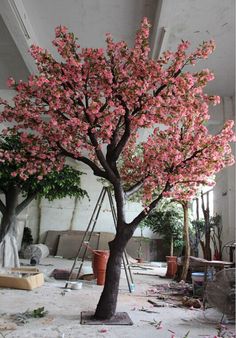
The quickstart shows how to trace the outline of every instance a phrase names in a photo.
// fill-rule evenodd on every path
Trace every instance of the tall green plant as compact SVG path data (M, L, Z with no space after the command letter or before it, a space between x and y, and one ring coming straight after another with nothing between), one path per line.
M167 246L169 250L170 255L172 256L179 253L183 246L183 212L181 208L177 204L172 202L173 203L165 203L159 208L152 211L148 216L142 223L144 225L149 228L155 233L157 233L163 236L164 242Z

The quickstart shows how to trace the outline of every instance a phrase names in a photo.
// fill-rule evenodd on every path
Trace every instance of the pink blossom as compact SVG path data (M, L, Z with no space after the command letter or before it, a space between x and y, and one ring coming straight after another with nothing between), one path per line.
M12 87L16 84L15 80L11 77L9 77L7 81L7 86L11 88Z

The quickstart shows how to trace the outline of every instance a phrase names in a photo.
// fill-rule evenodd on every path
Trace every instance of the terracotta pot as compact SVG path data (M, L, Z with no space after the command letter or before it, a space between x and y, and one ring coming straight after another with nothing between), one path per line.
M93 250L93 257L92 266L94 274L94 275L97 279L97 285L104 285L105 281L106 268L108 259L109 257L109 251L105 250Z
M139 263L143 263L144 261L144 259L142 258L136 258L138 264Z
M177 257L175 256L166 256L167 266L167 268L166 277L171 278L173 278L175 276L177 269Z

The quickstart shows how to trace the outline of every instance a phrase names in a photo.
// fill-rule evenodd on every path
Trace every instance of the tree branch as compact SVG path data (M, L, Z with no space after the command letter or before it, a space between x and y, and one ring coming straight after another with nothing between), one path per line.
M144 179L142 180L141 181L136 183L131 187L127 190L125 192L125 197L128 198L137 192L142 186L144 182Z
M108 180L108 176L106 172L102 170L93 162L87 158L85 157L77 157L76 160L77 160L84 163L90 167L93 171L94 175L100 177L104 178Z
M169 191L171 188L171 184L168 182L167 182L163 190L156 199L149 204L148 208L145 209L138 214L131 223L130 223L126 225L132 229L132 231L136 231L135 230L140 222L156 207L158 203L163 197L163 193Z
M4 203L3 203L1 199L0 200L0 211L3 215L6 210L6 207Z
M119 157L130 136L131 130L130 132L130 127L129 112L127 108L126 107L126 112L124 117L125 123L125 130L120 140L114 150L112 156L111 154L111 159L116 162Z
M67 156L84 163L89 166L92 170L95 176L102 177L106 179L108 179L108 177L105 171L101 170L94 162L87 158L83 156L77 156L79 157L74 156L74 154L69 152L65 149L59 144L58 145L61 150L63 155Z
M120 116L115 129L114 130L112 135L110 144L108 144L107 149L107 153L106 157L108 161L111 160L113 152L117 144L118 133L121 121L122 121L122 116Z
M20 212L26 208L37 195L37 192L35 192L31 194L26 197L16 208L16 216L20 214Z
M208 145L206 145L206 146L200 149L195 151L192 155L181 162L180 164L176 165L176 167L174 167L172 166L168 172L171 173L176 172L179 167L180 167L187 162L192 160L197 155L202 152L207 148L210 146Z
M196 155L202 152L207 148L208 148L209 145L206 145L206 146L200 149L195 151L190 157L182 161L182 163L185 163L191 160L195 157L196 157Z
M115 173L110 166L108 162L105 158L100 148L97 140L95 136L92 132L91 130L93 126L90 118L86 111L86 109L84 109L85 118L90 125L90 127L88 130L88 135L93 146L98 159L103 168L104 168L105 172L104 172L99 169L100 170L99 175L97 175L97 176L103 177L114 183L115 182L117 178ZM81 159L79 160L85 163L84 160L86 159L87 164L93 169L95 165L98 168L94 163L87 159L82 157L83 161ZM85 98L86 104L86 108L88 108L88 97L86 93ZM93 168L91 167L90 163L91 164L93 165ZM102 173L104 174L101 176L101 172ZM96 174L95 172L94 172L95 176ZM105 173L106 177L104 175ZM90 165L88 162L89 161Z
M165 84L163 85L161 85L154 93L153 92L154 96L158 96L161 91L167 87L167 85ZM183 67L177 71L173 76L173 78L176 78L181 72Z

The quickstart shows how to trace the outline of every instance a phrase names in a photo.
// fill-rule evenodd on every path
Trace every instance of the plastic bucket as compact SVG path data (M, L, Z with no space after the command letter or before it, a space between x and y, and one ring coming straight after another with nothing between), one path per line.
M106 268L108 259L109 257L109 251L105 250L93 250L93 259L92 264L94 275L97 279L97 285L104 285L105 281Z
M204 286L204 272L193 272L191 275L192 279L193 291L193 295L199 297L203 296Z

